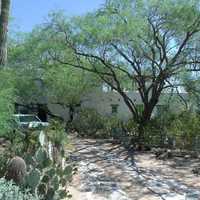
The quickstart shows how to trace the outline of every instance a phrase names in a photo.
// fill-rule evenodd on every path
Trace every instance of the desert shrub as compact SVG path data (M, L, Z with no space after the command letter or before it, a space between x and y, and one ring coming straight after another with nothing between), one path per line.
M144 130L144 143L152 147L164 147L166 135L166 129L165 124L162 123L160 118L154 118L149 121L148 124L145 125Z
M38 147L39 146L39 142L38 138L40 131L27 130L27 131L22 133L20 130L17 130L13 135L12 140L10 137L11 144L8 149L8 151L12 154L12 158L14 156L19 156L23 157L26 154L30 153L30 154L35 151Z
M9 156L8 153L3 152L5 153L1 154L0 155L0 162L1 160L0 165L0 178L1 178L5 175L6 171L6 169L10 154Z
M0 199L5 200L15 200L13 199L22 200L39 200L39 198L38 198L33 195L28 191L27 190L23 191L20 187L16 185L11 181L7 181L3 178L1 178L0 181Z
M126 130L128 135L133 137L137 137L138 133L138 126L137 121L136 123L133 119L129 119L128 121L124 123L124 126Z
M120 120L116 117L105 117L104 120L104 127L105 131L107 131L108 132L110 136L115 137L117 137L117 135L119 132L118 128L119 129L121 129L121 124Z
M50 125L47 129L46 132L46 134L49 140L53 143L58 147L63 146L67 143L67 135L66 133L64 124L59 121L55 120L51 120Z
M168 132L170 136L174 137L176 141L176 146L182 148L188 148L190 149L195 147L194 145L194 141L198 138L200 137L200 118L199 114L193 113L189 111L185 111L180 114L176 116L176 118L172 121L171 122L168 128Z
M123 143L126 139L127 135L127 131L125 127L123 122L116 117L114 115L113 117L105 118L105 122L104 127L105 131L109 137L113 138L114 139L118 140L118 141Z
M117 117L113 116L106 117L99 114L96 110L92 109L84 109L79 112L79 113L78 117L73 121L73 123L72 127L82 136L92 137L99 138L110 138L119 139L124 136L123 135L124 133L123 128L123 124Z
M81 135L93 136L95 136L96 132L104 128L104 120L102 116L95 110L93 109L82 109L79 113L75 120L74 119L72 127Z
M167 113L163 116L157 116L150 120L150 121L144 128L144 143L152 146L159 147L165 147L170 148L174 147L178 148L191 149L195 147L197 139L200 139L200 118L199 114L188 111L184 111L176 114L172 113Z

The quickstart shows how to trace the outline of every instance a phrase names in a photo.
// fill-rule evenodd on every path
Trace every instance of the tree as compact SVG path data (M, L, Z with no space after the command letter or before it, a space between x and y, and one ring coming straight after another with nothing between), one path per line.
M0 5L1 5L0 20L0 65L5 65L7 60L7 38L8 24L9 16L10 4L10 0L1 0Z
M64 68L61 66L54 66L54 67L46 71L44 75L44 82L46 89L47 97L49 102L52 103L61 105L64 109L68 108L69 110L69 121L67 122L72 122L74 118L75 109L76 107L80 107L83 101L84 101L84 97L87 97L87 94L93 90L94 88L98 86L98 82L94 77L87 73L88 72L78 70L73 68Z
M98 86L98 81L95 76L93 76L87 72L72 68L65 68L60 64L56 63L49 58L48 54L49 48L53 46L55 48L59 49L60 47L59 42L57 45L56 41L52 40L48 32L44 31L40 28L35 28L32 33L25 35L20 35L20 37L12 40L13 41L9 49L9 64L15 69L16 81L17 88L16 89L16 95L20 104L30 108L30 104L40 104L41 97L45 97L46 103L54 104L58 104L65 109L69 108L69 115L70 117L69 122L73 121L74 116L75 108L81 105L84 96L94 88ZM52 116L54 116L45 104L42 109ZM70 56L68 53L68 59Z
M187 92L190 105L190 109L193 111L200 113L200 80L199 73L186 73L186 72L180 75L182 76L180 77L183 83L184 87L184 88L186 91Z
M50 30L58 42L63 45L63 49L59 51L53 48L49 50L51 57L56 61L61 64L85 70L96 74L102 80L109 85L120 94L132 114L133 118L139 125L139 139L143 136L143 128L149 121L153 111L158 102L160 97L165 90L170 88L177 87L177 78L180 72L186 70L199 70L198 66L200 62L199 55L199 42L200 21L199 2L194 0L165 0L161 2L157 0L152 0L148 1L142 0L135 1L131 0L119 1L121 0L107 0L103 8L94 13L89 13L84 17L67 20L66 17L55 13L51 17L49 23L46 29ZM143 103L143 113L139 112L134 100L130 98L124 89L123 83L120 78L126 79L137 84L139 94ZM73 59L68 59L64 54L64 48L66 48L68 53L71 48L70 54Z
M8 43L8 68L12 68L12 73L15 80L15 101L16 105L19 105L27 110L33 111L38 104L45 100L43 88L38 86L42 83L41 79L42 75L39 71L41 66L40 67L41 62L40 61L39 54L37 53L38 49L37 44L34 37L32 37L32 33L28 34L20 33L10 35ZM35 48L35 51L32 50Z
M9 125L11 125L9 122L13 113L14 113L15 92L15 80L12 70L6 69L2 69L0 72L0 80L1 78L0 87L0 137L3 136L8 136L7 132L11 131L12 127Z
M12 75L12 70L8 69L1 69L0 74L1 81L0 86L0 129L1 129L0 133L1 137L2 135L6 136L8 131L10 131L10 126L9 121L13 112L14 112L14 97L15 99L14 92L14 87L15 81L13 73ZM10 4L10 0L1 0L0 3L0 8L1 6L0 13L0 64L1 66L6 64L7 58L7 35L8 23Z

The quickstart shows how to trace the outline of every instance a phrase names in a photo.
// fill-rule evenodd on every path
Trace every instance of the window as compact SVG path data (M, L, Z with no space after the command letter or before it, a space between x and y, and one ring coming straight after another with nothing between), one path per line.
M116 104L111 104L112 112L112 114L114 114L118 113L118 106L120 105Z
M38 119L39 118L33 115L23 115L19 116L19 118L20 122L40 122L40 120Z

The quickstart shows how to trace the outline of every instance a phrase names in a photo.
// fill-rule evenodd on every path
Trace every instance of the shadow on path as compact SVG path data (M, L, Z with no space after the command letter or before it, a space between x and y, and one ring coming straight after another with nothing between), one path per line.
M159 199L166 200L185 200L187 195L187 200L196 200L200 199L200 188L194 187L179 180L173 175L172 170L171 173L162 169L166 166L159 166L160 163L155 164L157 162L152 154L135 152L132 150L127 151L123 146L116 144L112 144L112 142L101 140L79 139L75 139L74 142L75 149L71 154L70 159L77 162L79 170L77 181L74 181L73 186L77 188L81 193L86 195L85 200L96 200L100 199L117 200L155 200ZM151 159L154 163L155 167L149 166L143 166L140 160L144 157L148 163Z

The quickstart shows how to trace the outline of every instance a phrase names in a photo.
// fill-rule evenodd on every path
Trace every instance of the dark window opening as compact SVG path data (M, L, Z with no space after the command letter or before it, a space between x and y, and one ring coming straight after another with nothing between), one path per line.
M47 122L47 113L45 109L45 106L43 105L38 105L38 114L37 112L39 119L43 122Z
M114 104L111 105L112 110L112 114L114 114L118 113L118 106L120 105Z

